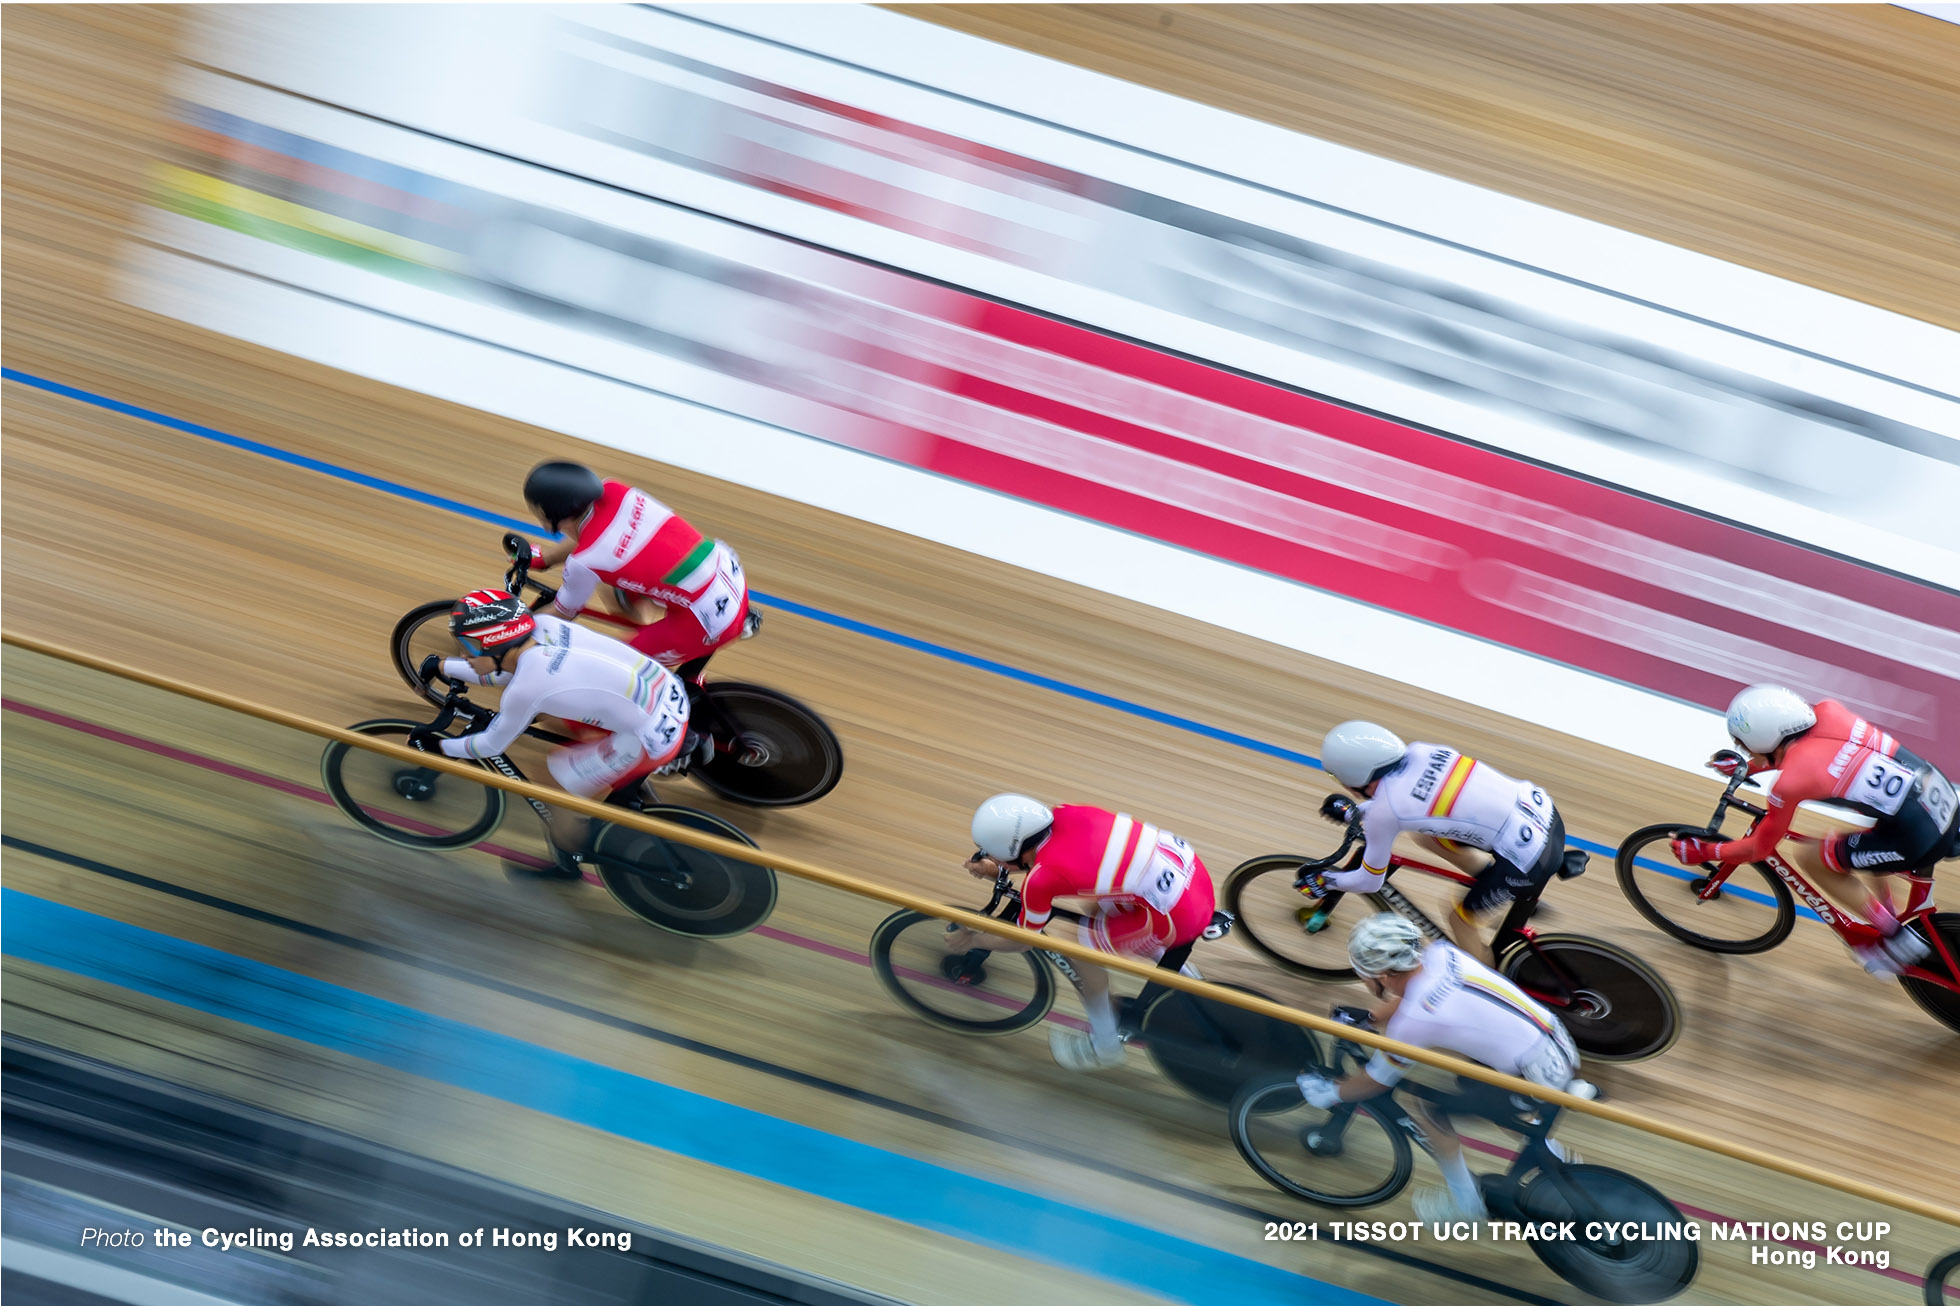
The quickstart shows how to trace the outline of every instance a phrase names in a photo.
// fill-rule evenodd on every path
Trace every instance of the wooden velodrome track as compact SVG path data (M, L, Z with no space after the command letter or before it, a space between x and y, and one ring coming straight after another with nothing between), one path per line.
M1396 1300L1432 1299L1429 1271L1356 1252L1314 1256L1260 1242L1254 1210L1311 1217L1263 1189L1223 1143L1214 1117L1178 1099L1142 1065L1087 1083L1062 1076L1034 1034L986 1045L947 1038L898 1014L854 961L879 909L790 884L772 926L794 937L697 946L653 935L590 892L506 886L487 855L410 858L344 830L316 801L315 743L10 653L8 697L284 781L283 789L16 712L6 714L8 836L561 997L612 1019L567 1014L12 846L7 884L551 1045L881 1145L925 1155ZM1318 74L1319 101L1276 79L1243 78L1285 101L1217 100L1416 163L1452 156L1461 174L1937 320L1951 321L1954 142L1922 104L1858 89L1861 78L1951 101L1960 29L1899 11L1683 13L1368 10L1139 13L1051 8L941 16L1061 53L1105 44L1125 76L1156 66L1174 91L1255 33L1274 67L1407 67L1360 133L1357 94ZM497 574L494 527L70 398L7 384L4 494L9 626L338 723L407 709L381 645L401 609ZM10 7L6 14L5 359L10 367L444 497L512 513L521 471L564 438L366 382L124 308L108 284L155 142L176 16L167 10ZM1413 736L1448 738L1554 789L1575 833L1609 844L1637 824L1702 815L1713 786L1364 675L779 500L595 449L584 451L738 544L759 588L833 614L1306 752L1343 716L1378 715ZM1258 851L1321 846L1320 778L1296 765L781 610L719 670L788 688L821 708L846 741L847 781L817 808L771 815L721 809L688 785L670 796L724 812L767 846L964 901L970 884L955 871L972 802L1004 786L1143 812L1192 839L1217 874ZM822 1273L923 1301L1005 1298L1029 1271L1008 1259L552 1120L10 961L7 1027L302 1114ZM1818 926L1804 926L1776 953L1726 962L1674 945L1636 919L1597 860L1592 875L1555 891L1557 922L1630 945L1665 971L1688 1008L1688 1033L1661 1061L1596 1074L1617 1101L1951 1204L1960 1197L1960 1140L1952 1109L1960 1042L1858 971ZM1646 139L1711 158L1701 122L1743 90L1669 48L1669 20L1736 47L1712 67L1785 88L1789 110L1749 120L1775 187L1689 187L1694 169L1599 173L1557 161L1557 134L1464 121L1460 106L1495 93L1466 55L1500 41L1526 64L1541 122L1592 103L1621 41L1673 76L1670 110L1703 88L1701 109L1621 115ZM1874 1218L1864 1203L1578 1121L1569 1132L1590 1155L1642 1172L1685 1204L1745 1219ZM1907 1286L1858 1271L1772 1272L1711 1248L1691 1301L1906 1301ZM1481 1277L1451 1300L1576 1299L1520 1251L1486 1248L1421 1254ZM1841 96L1859 107L1839 139L1896 147L1854 190L1825 168L1779 168ZM879 1096L890 1109L635 1036L616 1021L637 1021ZM1206 972L1322 1007L1338 992L1285 983L1228 945ZM1907 1221L1890 1246L1909 1272L1953 1239ZM1092 1300L1137 1299L1105 1282L1041 1271L1045 1281ZM1930 151L1949 165L1944 184L1903 163ZM1163 53L1196 24L1200 60ZM925 1113L1008 1134L1008 1146Z

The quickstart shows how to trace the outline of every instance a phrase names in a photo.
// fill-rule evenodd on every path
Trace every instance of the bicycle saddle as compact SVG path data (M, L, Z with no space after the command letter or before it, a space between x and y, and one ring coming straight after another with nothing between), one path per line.
M1562 864L1555 873L1559 879L1571 879L1582 875L1587 867L1588 856L1584 850L1573 848L1568 848L1564 851Z
M1233 913L1218 909L1201 935L1202 939L1214 941L1223 938L1229 934L1235 922Z

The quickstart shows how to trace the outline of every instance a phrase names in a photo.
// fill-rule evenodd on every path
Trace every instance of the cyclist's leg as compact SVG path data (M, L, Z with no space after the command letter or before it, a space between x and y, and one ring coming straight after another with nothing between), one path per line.
M1174 928L1168 918L1140 905L1089 915L1079 923L1078 938L1085 945L1107 953L1130 956L1156 964L1174 939ZM1084 1008L1089 1017L1091 1042L1100 1056L1108 1057L1121 1045L1107 970L1092 964L1079 969Z
M601 799L623 785L638 782L679 751L679 733L663 758L650 754L639 737L616 732L554 751L547 759L548 770L559 785L569 793L586 798ZM552 808L551 835L558 848L575 856L587 851L591 821L579 813L563 808Z
M1475 1177L1469 1170L1460 1138L1454 1130L1451 1115L1453 1109L1466 1109L1469 1105L1468 1094L1460 1092L1457 1098L1434 1102L1410 1095L1405 1100L1405 1104L1429 1138L1432 1152L1448 1188L1458 1207L1481 1217L1486 1211L1481 1191ZM1458 1079L1458 1088L1481 1087L1473 1082Z
M659 621L664 611L664 606L656 600L624 590L616 586L603 586L600 591L612 612L640 626Z
M1488 965L1496 964L1492 950L1478 921L1492 912L1517 905L1527 909L1538 898L1562 864L1565 840L1562 818L1554 813L1538 858L1527 869L1502 856L1492 854L1489 864L1475 879L1449 920L1453 940Z

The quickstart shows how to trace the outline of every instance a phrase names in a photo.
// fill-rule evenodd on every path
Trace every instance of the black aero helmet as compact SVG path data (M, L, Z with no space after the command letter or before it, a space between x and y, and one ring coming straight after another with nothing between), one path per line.
M566 461L548 461L538 465L527 476L524 486L524 496L528 504L548 523L555 527L557 523L580 516L599 500L603 491L602 479L586 466Z

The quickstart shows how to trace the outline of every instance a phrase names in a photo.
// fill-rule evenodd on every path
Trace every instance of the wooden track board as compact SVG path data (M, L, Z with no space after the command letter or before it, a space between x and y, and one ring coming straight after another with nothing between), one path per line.
M410 705L385 662L381 640L396 614L420 599L489 582L497 568L493 527L12 384L6 387L5 518L10 626L337 721L401 712ZM515 513L515 481L543 451L579 453L560 437L361 381L125 308L106 293L112 265L152 151L172 19L169 11L10 8L6 25L6 359L9 365L432 492ZM589 458L651 487L705 527L735 539L762 588L819 608L1307 752L1344 715L1383 715L1412 735L1459 740L1498 766L1548 783L1578 834L1610 842L1636 824L1703 815L1714 787L1397 685L780 500L593 449ZM1188 835L1218 873L1259 851L1322 847L1327 831L1309 816L1326 787L1314 772L1019 682L778 611L761 639L727 654L721 672L783 686L814 704L839 727L850 764L845 785L816 809L767 815L721 809L764 843L962 900L971 887L955 870L971 803L999 787L1122 806ZM1883 1183L1898 1175L1873 1155L1880 1113L1898 1122L1927 1194L1960 1194L1960 1150L1949 1111L1960 1043L1849 965L1839 947L1812 924L1770 956L1723 961L1676 946L1637 920L1597 862L1591 876L1556 891L1557 928L1584 929L1633 947L1667 972L1689 1010L1689 1034L1660 1062L1598 1073L1615 1097ZM1290 985L1236 954L1218 972L1317 1005L1350 992ZM183 744L175 708L150 733ZM1786 1185L1769 1180L1756 1197L1770 1204ZM1018 1069L1040 1067L1038 1042Z

